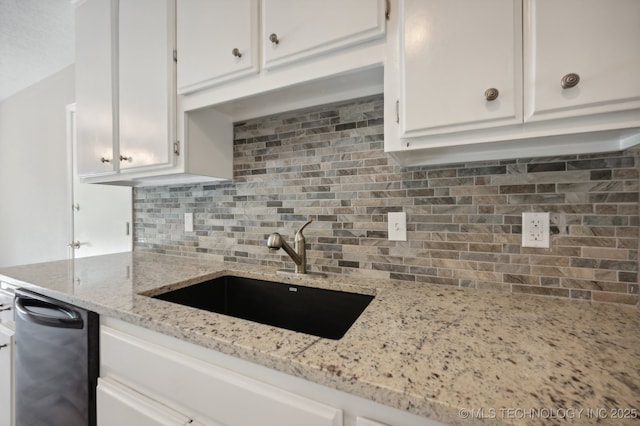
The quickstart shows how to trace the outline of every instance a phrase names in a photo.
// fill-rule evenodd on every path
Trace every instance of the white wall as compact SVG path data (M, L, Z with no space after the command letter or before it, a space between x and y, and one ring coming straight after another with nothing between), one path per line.
M74 67L70 66L40 82L22 91L0 103L0 267L21 264L63 259L68 257L69 214L70 204L68 190L66 123L65 106L75 101L75 78Z

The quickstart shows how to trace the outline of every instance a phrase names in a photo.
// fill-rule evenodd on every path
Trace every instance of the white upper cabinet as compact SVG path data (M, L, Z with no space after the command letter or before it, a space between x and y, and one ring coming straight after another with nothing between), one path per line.
M259 68L258 54L259 50L258 41L259 22L258 13L258 0L179 0L177 14L177 45L179 54L178 73L178 93L186 93L247 75L257 73Z
M471 129L521 122L521 37L521 8L519 2L500 0L472 0L440 1L406 0L404 4L404 25L401 35L401 66L404 71L400 110L404 136L454 132Z
M398 0L391 3L400 10L390 21L385 69L385 149L403 165L434 164L608 151L625 149L640 142L640 0L462 0Z
M178 92L185 112L210 106L238 120L383 92L382 70L384 62L387 19L389 13L388 2L384 0L325 0L321 1L281 0L177 0L178 31Z
M530 0L525 47L525 121L532 121L553 119L640 108L640 0Z
M262 27L263 65L267 69L346 47L384 36L386 28L385 15L385 2L377 0L334 0L312 1L286 0L262 0Z
M120 170L152 166L164 166L174 163L172 145L175 140L175 124L176 120L174 86L174 63L173 59L175 6L173 2L168 0L119 0L119 18L118 22L119 36L118 62L119 66L119 160Z
M175 50L176 42L176 0L85 0L76 4L76 59L77 137L78 173L83 183L108 183L132 186L211 181L232 178L233 145L232 122L229 117L216 111L208 112L200 109L192 114L184 114L177 99ZM213 125L217 126L214 132L202 132Z
M82 2L76 9L75 29L76 37L76 61L75 65L76 79L76 102L78 110L83 112L77 116L77 137L80 142L77 148L77 166L79 175L96 174L111 174L115 172L113 159L115 138L113 109L114 101L114 73L113 69L116 37L114 24L117 1L93 1Z
M78 174L83 178L112 179L114 175L125 171L172 165L174 160L172 150L175 139L175 104L174 63L173 59L175 27L173 23L175 4L172 0L87 0L78 4L76 11L76 85Z

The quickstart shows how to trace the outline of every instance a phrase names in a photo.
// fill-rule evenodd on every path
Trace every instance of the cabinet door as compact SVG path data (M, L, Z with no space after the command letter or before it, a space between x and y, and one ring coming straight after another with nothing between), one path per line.
M258 72L258 0L179 0L177 4L177 43L179 60L177 65L178 93L186 93L206 87Z
M335 0L313 1L285 0L262 0L262 23L263 67L270 68L350 46L359 43L384 36L386 29L385 12L386 2L382 0ZM274 41L270 40L273 34Z
M14 380L13 363L14 331L0 324L0 425L12 425L14 412Z
M402 77L398 113L403 137L448 133L519 123L522 117L521 108L521 2L517 0L486 0L479 2L475 0L405 0L401 5L401 26L400 30L401 68ZM493 100L488 100L485 94L488 89L497 89L499 95Z
M640 2L636 0L528 0L525 11L529 31L525 35L525 121L531 121L571 117L596 113L617 111L640 107ZM562 79L572 74L579 76L579 81L576 86L563 88ZM570 32L566 28L570 22Z
M76 81L78 174L82 176L109 173L113 173L115 169L113 160L114 150L114 71L112 67L114 53L116 0L88 0L79 4L76 9L75 25L76 37L76 61L75 65Z
M97 426L118 426L125 425L148 426L178 426L190 424L191 419L147 397L112 380L99 378L97 389Z
M121 171L147 166L161 166L173 163L172 145L175 139L175 65L173 60L175 25L175 4L173 0L119 0L119 48L118 52L119 70L119 162Z

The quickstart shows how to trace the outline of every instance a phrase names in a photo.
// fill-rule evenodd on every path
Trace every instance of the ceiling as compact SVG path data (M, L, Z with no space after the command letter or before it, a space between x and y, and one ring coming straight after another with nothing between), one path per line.
M71 0L0 0L0 102L27 87L59 71L75 62L74 21L74 5Z

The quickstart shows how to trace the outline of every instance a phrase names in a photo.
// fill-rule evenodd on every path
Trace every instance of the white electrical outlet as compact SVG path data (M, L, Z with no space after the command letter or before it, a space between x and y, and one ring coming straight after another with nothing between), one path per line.
M393 241L407 241L406 226L406 212L388 212L388 240Z
M527 247L550 248L550 218L549 213L542 213L524 212L522 215L522 247Z
M184 220L185 232L193 232L194 230L194 216L192 212L189 212L184 214Z

